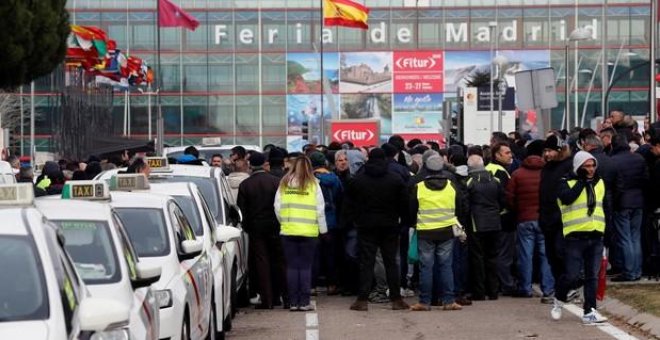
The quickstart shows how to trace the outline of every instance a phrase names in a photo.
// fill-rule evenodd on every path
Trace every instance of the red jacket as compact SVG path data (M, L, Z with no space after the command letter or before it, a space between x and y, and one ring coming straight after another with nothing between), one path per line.
M530 221L538 221L539 215L539 196L541 176L541 171L545 163L543 159L539 156L532 155L525 158L520 168L513 172L511 179L507 182L506 192L508 205L513 208L519 223Z

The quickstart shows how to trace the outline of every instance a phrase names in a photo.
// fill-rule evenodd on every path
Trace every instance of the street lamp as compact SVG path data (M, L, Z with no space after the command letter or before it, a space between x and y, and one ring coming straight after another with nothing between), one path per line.
M504 69L508 63L508 59L503 55L497 55L493 60L492 64L497 65L498 85L498 131L502 132L503 127L502 116L502 96L506 94L507 86L506 80L503 75Z
M587 40L591 38L591 31L585 28L579 27L572 31L569 36L565 43L565 112L566 124L567 130L570 130L570 111L569 104L570 100L569 77L569 72L568 63L569 59L568 55L570 42L574 42ZM577 126L577 117L575 123ZM577 75L577 68L575 72Z
M490 133L493 134L493 117L494 113L493 109L494 103L494 77L493 62L490 65L490 78L489 76L490 82ZM493 59L494 49L494 42L493 31L497 29L498 24L497 21L490 21L488 24L489 28L489 32L490 52L489 57ZM499 33L497 36L497 40L499 40Z

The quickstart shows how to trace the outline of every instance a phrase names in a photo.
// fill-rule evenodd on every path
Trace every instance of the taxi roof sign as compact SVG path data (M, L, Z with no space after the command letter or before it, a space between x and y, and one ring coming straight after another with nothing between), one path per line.
M145 175L141 173L137 173L133 174L116 174L110 178L110 189L114 191L126 191L143 190L147 190L150 188L149 183Z
M170 172L172 171L170 167L169 166L169 162L167 158L167 157L146 157L145 159L146 163L150 166L151 172Z
M221 137L205 137L201 139L201 144L206 146L209 145L221 145L222 143Z
M28 205L32 204L34 200L34 189L32 183L18 183L14 184L0 184L0 205L3 206Z
M105 200L110 199L108 184L103 181L97 181L89 180L87 181L69 181L65 183L62 192L61 199L97 200Z

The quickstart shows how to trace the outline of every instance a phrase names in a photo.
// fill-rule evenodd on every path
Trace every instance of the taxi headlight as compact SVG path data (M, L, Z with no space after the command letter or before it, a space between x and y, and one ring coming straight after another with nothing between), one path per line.
M128 329L124 328L120 328L114 329L93 333L89 340L129 340L130 338L129 334Z
M171 290L167 289L163 290L156 290L154 293L157 303L158 301L159 308L167 308L172 306L172 297Z

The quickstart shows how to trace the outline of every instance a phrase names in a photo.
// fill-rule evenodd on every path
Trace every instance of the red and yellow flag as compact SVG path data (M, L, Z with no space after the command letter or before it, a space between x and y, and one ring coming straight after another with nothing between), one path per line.
M323 5L324 25L329 26L339 26L368 29L368 24L367 24L369 9L366 7L360 4L350 0L323 0Z

